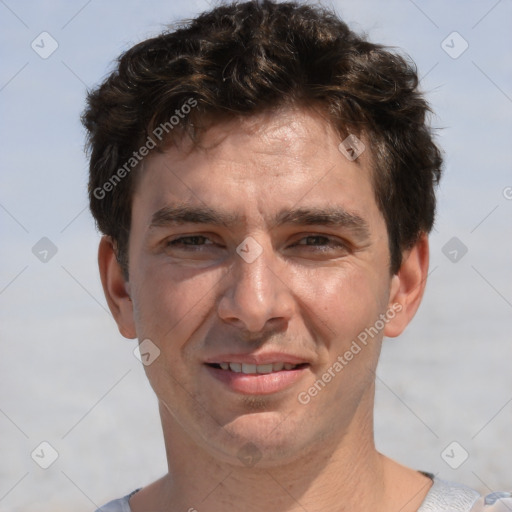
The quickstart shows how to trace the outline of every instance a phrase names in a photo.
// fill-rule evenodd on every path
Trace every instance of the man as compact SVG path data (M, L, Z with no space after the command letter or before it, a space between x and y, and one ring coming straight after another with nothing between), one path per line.
M418 80L413 66L399 56L358 37L330 12L304 5L264 1L220 6L176 30L136 45L120 58L118 67L90 97L83 119L90 135L90 207L103 235L99 250L100 275L108 303L123 337L138 338L147 376L158 398L169 469L161 479L103 507L102 511L320 511L383 512L504 510L506 495L480 498L477 492L403 466L376 451L373 438L373 405L376 369L383 336L397 337L412 319L422 299L428 268L428 237L435 215L434 189L440 178L441 156L424 121L429 107L417 89Z

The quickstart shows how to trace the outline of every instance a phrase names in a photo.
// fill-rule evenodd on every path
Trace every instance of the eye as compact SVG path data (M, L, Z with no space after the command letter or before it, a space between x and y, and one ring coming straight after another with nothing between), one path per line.
M347 248L345 244L340 240L321 235L309 235L299 240L295 245L299 246L318 247L336 247L334 248L343 247Z
M177 239L167 241L166 244L169 247L195 246L213 245L213 242L206 237L201 235L195 235L191 236L188 236L176 238Z
M307 260L334 260L345 257L353 252L353 246L348 242L336 236L330 236L316 233L314 234L301 234L288 248L288 255Z
M325 245L331 242L330 239L324 236L315 235L311 235L303 238L299 241L297 245ZM304 242L306 243L301 243Z
M187 234L176 235L163 240L160 246L162 251L175 262L208 262L218 261L223 258L226 252L226 248L221 237L216 235L191 233L193 234Z

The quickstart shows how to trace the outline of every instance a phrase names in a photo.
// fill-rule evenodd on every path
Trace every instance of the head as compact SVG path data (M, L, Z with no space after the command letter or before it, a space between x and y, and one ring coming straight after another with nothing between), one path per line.
M428 105L418 91L418 80L414 66L399 55L359 37L330 12L306 5L255 1L219 7L194 19L182 27L136 45L120 57L116 68L100 87L90 93L83 121L89 133L90 165L89 197L91 210L100 230L115 241L119 260L127 276L129 272L127 253L130 230L132 200L137 178L144 166L144 156L138 150L158 151L188 136L199 145L203 133L214 124L288 106L308 107L321 113L344 140L350 133L367 140L371 146L373 186L377 203L386 223L389 236L390 272L397 273L403 251L411 247L422 233L428 233L433 226L435 207L434 189L440 177L441 157L426 124Z
M357 36L333 14L314 6L264 1L219 6L176 29L136 45L121 56L115 70L89 97L83 120L89 132L91 210L104 237L100 251L100 267L107 300L124 336L150 340L163 355L145 368L170 426L190 432L196 443L229 459L245 439L256 440L270 461L307 451L312 442L334 432L348 432L354 417L365 418L372 405L373 382L382 336L399 334L413 316L421 300L428 261L426 236L434 224L435 188L440 176L441 158L425 120L429 108L419 91L415 67L397 54ZM273 389L270 377L259 393L258 381L226 380L220 358L265 366L279 357L299 366L279 378L283 388ZM304 421L311 421L326 410L321 423L304 429ZM346 140L353 145L347 154L338 148ZM331 404L336 403L345 411L342 418ZM334 382L324 391L318 380Z

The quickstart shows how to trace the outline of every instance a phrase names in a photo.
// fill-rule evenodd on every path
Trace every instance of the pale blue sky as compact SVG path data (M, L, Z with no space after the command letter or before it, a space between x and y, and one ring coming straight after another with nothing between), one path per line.
M105 76L117 54L158 31L166 24L209 8L207 1L28 1L0 0L0 233L0 334L4 357L0 362L0 409L1 451L8 450L10 464L0 471L0 502L0 510L52 510L75 503L73 510L91 510L92 503L143 482L149 466L156 458L159 472L163 464L155 404L131 351L134 345L120 337L104 304L95 263L98 236L86 207L87 162L83 153L84 133L79 120L87 87L93 87ZM399 400L387 395L386 386L378 387L377 437L386 452L425 469L447 470L438 453L453 438L461 439L476 452L457 474L448 469L447 478L477 481L472 474L483 474L497 486L510 485L510 445L503 447L499 436L510 433L511 403L494 420L482 445L474 444L470 436L512 398L510 330L512 326L512 203L502 192L512 185L512 61L512 1L341 0L330 3L354 30L367 32L372 41L403 48L417 63L423 86L436 114L433 121L447 159L439 196L439 217L432 239L431 276L424 303L408 333L384 350L381 377L388 387L438 433L438 440L415 430L423 428ZM29 452L45 438L61 452L59 462L45 472L34 465ZM42 59L31 47L31 42L44 30L60 45L48 59ZM468 42L468 49L455 60L440 45L455 30ZM59 250L51 260L42 264L31 251L41 237L48 237ZM454 235L469 249L459 263L451 263L441 250ZM132 372L116 389L108 410L89 409L128 369ZM402 435L388 426L397 419L421 441L402 443ZM100 471L96 465L104 461L105 445L94 443L94 439L108 440L113 459ZM137 467L124 479L118 468L119 460ZM145 435L151 448L142 454L135 438ZM86 413L87 429L81 423L67 438L62 436ZM48 497L40 506L30 502L31 492ZM125 447L132 442L138 455L125 460ZM112 432L121 421L129 425L112 440ZM451 36L452 54L462 42ZM55 497L55 487L62 488L62 501ZM455 403L460 406L460 415L454 417ZM419 366L407 364L418 359Z

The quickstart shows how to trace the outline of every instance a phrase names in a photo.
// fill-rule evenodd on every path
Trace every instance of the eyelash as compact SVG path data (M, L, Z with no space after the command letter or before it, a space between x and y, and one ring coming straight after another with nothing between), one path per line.
M190 236L180 237L173 240L167 241L165 245L170 246L181 244L187 246L197 246L201 244L188 244L181 242L184 240L198 239L209 240L208 238L202 235L192 235Z
M319 244L317 245L327 246L327 245L339 247L341 246L346 248L346 244L345 244L339 240L330 238L330 237L322 235L307 235L294 244L295 245L305 246L309 247L316 246L316 244L303 244L297 243L304 240L311 239L323 239L327 241L329 243Z

